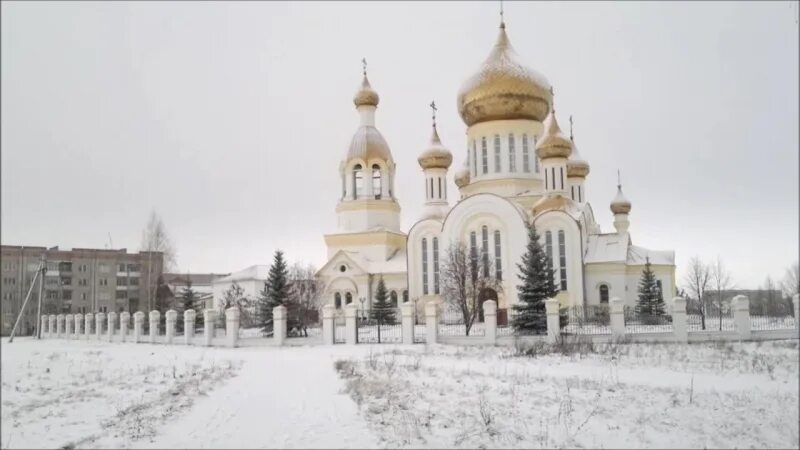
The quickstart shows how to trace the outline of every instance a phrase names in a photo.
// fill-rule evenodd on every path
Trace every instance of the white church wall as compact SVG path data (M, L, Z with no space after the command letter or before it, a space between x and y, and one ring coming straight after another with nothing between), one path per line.
M425 295L423 292L422 272L422 239L425 238L428 246L427 254L429 295L433 293L433 261L432 242L434 237L439 238L440 265L444 259L446 246L442 247L441 230L442 224L438 221L432 219L428 219L419 222L413 226L409 232L407 250L408 259L407 269L407 273L409 296L409 300L419 302Z
M546 246L545 235L549 230L552 234L552 262L555 273L555 278L560 287L561 276L560 272L559 249L559 231L564 230L565 243L567 292L560 294L562 306L582 305L584 296L583 290L584 282L583 278L582 239L577 223L572 217L561 211L548 211L535 218L534 223L540 236L542 246Z
M617 297L627 302L627 292L626 288L627 284L626 266L622 263L607 263L603 264L587 264L585 270L586 305L597 305L601 304L600 297L600 286L605 283L609 289L609 298Z

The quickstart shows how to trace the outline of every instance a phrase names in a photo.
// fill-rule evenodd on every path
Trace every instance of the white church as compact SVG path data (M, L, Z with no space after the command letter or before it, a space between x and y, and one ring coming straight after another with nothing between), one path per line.
M492 264L502 288L485 294L485 299L496 299L501 309L517 303L518 265L527 245L527 226L534 223L554 269L561 306L583 306L607 303L611 297L620 297L628 306L636 303L638 283L647 258L666 299L675 294L675 251L655 251L634 245L629 230L630 201L623 194L621 184L610 205L615 231L602 233L591 206L585 199L586 180L591 166L581 157L573 137L564 135L555 116L552 87L545 77L521 64L501 22L498 37L488 57L462 85L457 98L459 113L467 128L467 150L462 163L452 174L459 191L452 204L448 198L447 180L454 156L440 140L434 122L429 147L418 156L426 189L423 214L406 234L400 228L400 207L394 195L395 165L389 145L374 124L379 97L365 76L353 99L361 121L339 166L342 195L336 207L338 225L335 232L324 236L327 247L328 262L317 272L325 287L325 302L341 308L354 302L365 308L370 308L379 276L384 279L393 303L413 301L419 310L430 302L441 302L440 272L448 246L457 241L493 258Z

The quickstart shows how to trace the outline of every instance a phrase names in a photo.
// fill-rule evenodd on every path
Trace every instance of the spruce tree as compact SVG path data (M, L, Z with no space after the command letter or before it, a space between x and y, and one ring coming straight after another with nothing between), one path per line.
M265 282L263 288L259 293L256 302L257 323L260 329L270 334L272 330L272 311L270 305L269 288L267 282Z
M288 271L282 250L276 250L272 264L269 270L268 278L265 284L266 296L261 306L261 325L269 336L272 334L273 327L272 312L273 308L282 305L287 308L287 333L294 327L295 323L292 312L294 310L289 303L289 292Z
M205 305L201 304L198 294L192 287L191 280L187 280L187 285L183 289L181 295L182 304L177 310L178 314L177 325L179 331L183 331L184 325L183 314L189 310L194 310L196 314L195 319L195 327L202 326L203 318L203 310Z
M646 323L655 323L664 315L665 305L660 291L656 282L655 275L651 269L651 264L648 256L638 287L638 298L636 307L636 311L639 316L643 318Z
M379 280L375 294L375 298L370 315L372 319L377 321L380 324L386 324L391 325L396 323L396 318L395 311L389 301L389 296L382 276Z
M539 236L534 225L530 225L528 235L528 242L525 253L522 257L522 263L517 265L520 272L518 276L522 283L517 286L519 303L513 306L514 313L512 322L515 332L540 334L547 333L547 324L545 304L546 300L555 297L558 292L558 288L554 280L554 273L546 254L539 241Z

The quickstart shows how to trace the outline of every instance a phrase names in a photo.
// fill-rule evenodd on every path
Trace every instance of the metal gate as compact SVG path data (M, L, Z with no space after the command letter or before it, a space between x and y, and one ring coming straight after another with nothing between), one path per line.
M357 328L356 339L357 343L402 343L402 335L401 314L399 308L373 308L368 310L364 309L358 309L357 314L356 322Z
M343 313L341 309L337 309L335 313L334 318L334 344L342 344L346 343L346 335L345 318Z

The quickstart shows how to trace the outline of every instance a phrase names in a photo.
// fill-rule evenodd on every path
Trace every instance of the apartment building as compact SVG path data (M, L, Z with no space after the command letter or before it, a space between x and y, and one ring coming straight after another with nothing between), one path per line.
M53 248L4 245L0 247L0 266L2 298L2 319L0 323L0 334L6 335L10 333L40 262L42 254L46 255L47 269L44 279L44 295L42 306L42 314L111 312L147 310L154 297L154 288L158 277L163 271L163 254L159 252L128 253L126 249L93 249L75 248L68 250ZM23 335L33 334L35 328L39 287L37 282L17 333Z

